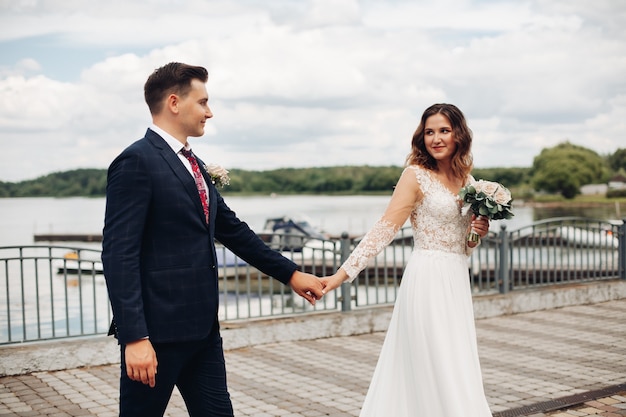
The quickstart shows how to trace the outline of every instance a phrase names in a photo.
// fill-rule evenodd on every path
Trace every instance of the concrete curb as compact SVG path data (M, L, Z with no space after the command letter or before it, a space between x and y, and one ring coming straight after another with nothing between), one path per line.
M537 289L519 290L509 293L474 297L474 308L475 318L478 319L552 309L578 305L593 304L626 298L626 280L613 280L599 282L579 283L567 285L541 287Z
M221 322L221 330L225 349L232 350L265 344L346 336L385 331L391 316L393 307L388 305L364 308L348 312L320 312L268 319L257 319L233 322ZM119 363L119 347L115 339L105 336L90 337L2 346L0 350L0 376L28 374L34 372L51 371ZM517 291L506 294L478 295L473 298L475 318L478 319L579 305L591 304L626 298L626 280L609 281L546 287L524 291Z

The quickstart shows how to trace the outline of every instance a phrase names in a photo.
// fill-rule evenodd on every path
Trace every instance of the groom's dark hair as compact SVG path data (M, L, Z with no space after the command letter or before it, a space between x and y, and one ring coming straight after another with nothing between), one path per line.
M191 80L196 79L206 83L208 79L208 72L204 67L175 62L171 62L155 70L148 78L144 86L144 97L152 115L157 114L162 110L163 99L172 94L184 97L191 90Z

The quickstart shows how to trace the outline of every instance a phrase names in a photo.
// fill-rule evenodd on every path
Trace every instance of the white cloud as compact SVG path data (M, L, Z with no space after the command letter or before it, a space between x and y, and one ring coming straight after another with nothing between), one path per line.
M24 72L26 73L33 72L37 72L41 70L41 67L39 63L35 60L33 59L27 58L21 60L17 62L16 66L16 70L20 72Z
M39 75L31 78L25 78L21 76L11 76L0 81L0 92L1 102L0 123L1 131L18 131L22 129L26 131L52 131L57 130L67 125L72 115L71 99L79 93L79 86L51 80Z
M204 159L239 168L266 169L291 166L403 164L413 132L424 109L434 102L454 102L464 111L475 134L475 166L529 166L542 148L567 140L606 154L626 145L622 137L626 121L626 59L626 7L609 0L537 0L523 3L458 0L435 2L351 0L269 1L191 1L176 5L158 0L94 2L50 0L0 2L0 39L7 48L29 37L48 36L69 47L62 57L69 69L73 64L72 47L101 51L100 58L80 70L78 79L60 82L49 75L37 51L14 62L0 61L0 137L7 150L0 157L0 180L12 181L79 167L106 167L117 153L143 134L150 121L143 97L143 83L153 69L174 60L207 66L210 73L208 87L214 118L207 126L205 138L193 139L193 146Z

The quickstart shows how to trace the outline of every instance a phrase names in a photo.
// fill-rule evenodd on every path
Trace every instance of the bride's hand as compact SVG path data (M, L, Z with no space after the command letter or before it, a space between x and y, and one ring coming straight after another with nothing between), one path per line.
M490 225L489 220L487 217L483 216L477 216L479 217L474 216L472 223L472 226L477 233L483 238L486 236L489 230Z
M472 221L469 229L475 232L480 236L481 240L488 234L489 228L489 219L484 216L480 216L472 215Z
M322 291L324 295L325 294L339 287L346 280L347 276L344 271L340 269L338 272L333 275L324 277L320 279L324 287Z

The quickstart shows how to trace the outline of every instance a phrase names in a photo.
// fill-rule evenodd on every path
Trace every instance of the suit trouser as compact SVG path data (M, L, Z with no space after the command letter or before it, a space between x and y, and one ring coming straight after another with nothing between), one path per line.
M120 417L127 417L162 417L165 411L175 385L185 401L190 417L233 417L233 408L227 388L225 364L221 337L219 333L219 325L216 319L214 328L206 339L198 341L175 343L153 343L158 362L155 387L153 388L140 382L130 380L127 375L124 354L124 344L121 348L122 352L120 390Z

